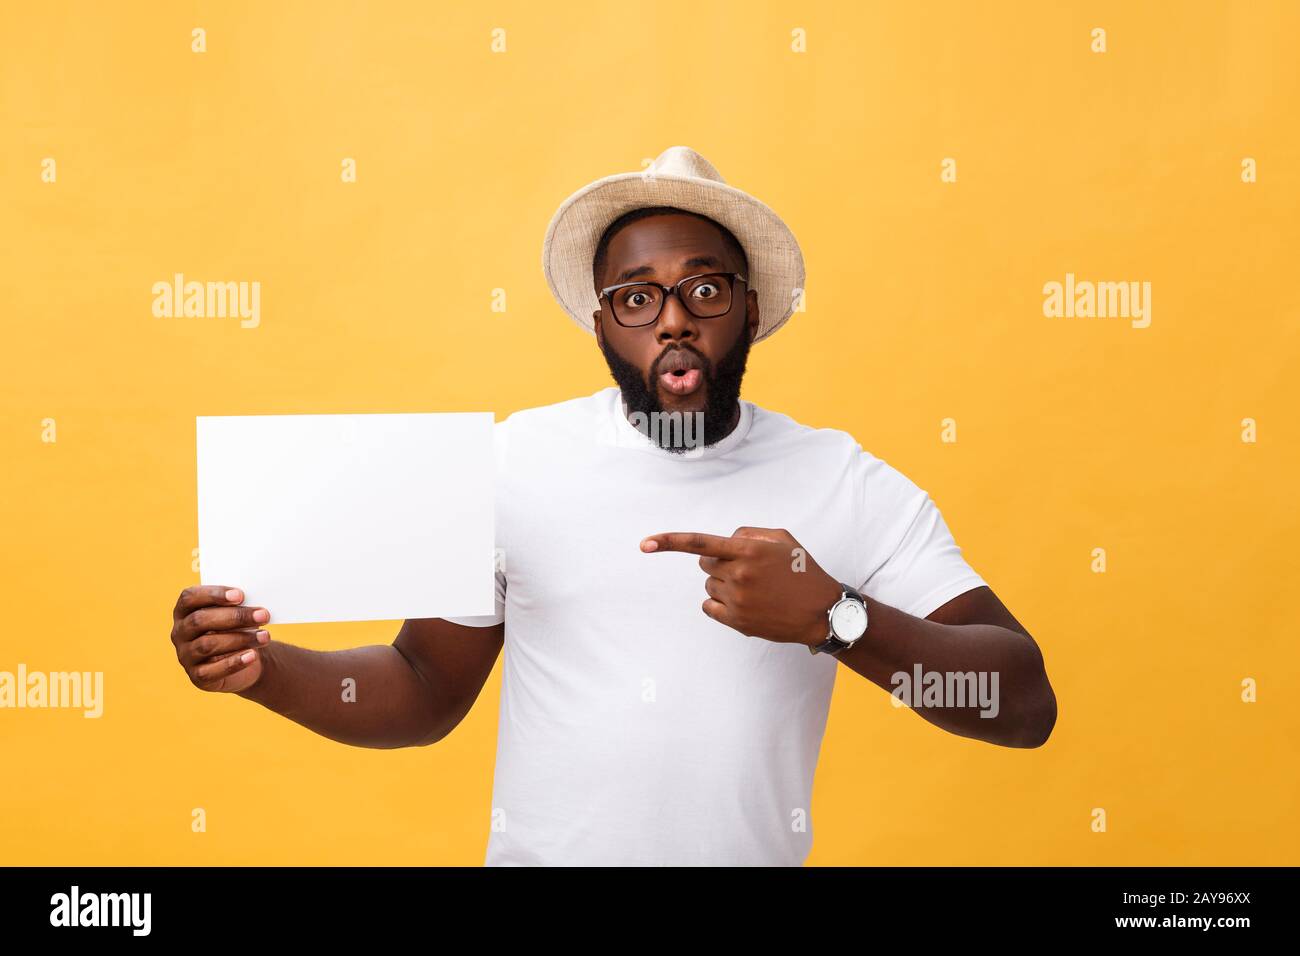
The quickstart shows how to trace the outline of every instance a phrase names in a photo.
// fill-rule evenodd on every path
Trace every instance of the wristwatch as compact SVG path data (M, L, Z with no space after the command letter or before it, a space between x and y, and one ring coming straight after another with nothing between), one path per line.
M814 654L822 652L837 656L845 650L853 646L856 641L862 637L868 627L868 617L864 598L857 590L846 584L840 582L842 593L841 597L827 612L829 624L827 640L819 644L809 646L810 652Z

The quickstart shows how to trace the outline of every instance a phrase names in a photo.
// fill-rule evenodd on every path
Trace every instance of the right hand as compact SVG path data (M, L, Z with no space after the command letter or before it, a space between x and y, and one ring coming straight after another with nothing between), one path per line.
M258 650L269 641L269 634L259 640L258 632L269 620L269 611L263 608L243 606L244 594L241 589L224 586L208 586L196 585L183 589L174 610L171 637L180 663L195 686L205 691L237 693L254 685L263 673L262 653Z

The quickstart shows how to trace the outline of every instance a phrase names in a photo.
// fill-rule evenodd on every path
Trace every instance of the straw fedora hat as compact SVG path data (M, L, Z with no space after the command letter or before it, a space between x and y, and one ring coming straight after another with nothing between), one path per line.
M804 288L805 272L801 250L791 230L771 208L749 194L726 184L717 169L699 153L685 146L673 146L662 152L646 170L611 175L595 181L573 193L557 209L546 230L542 258L544 271L551 293L575 322L594 335L593 313L600 308L592 272L595 247L608 224L631 209L652 206L672 206L707 216L729 229L743 247L749 261L748 287L757 293L761 321L754 342L762 341L783 325L791 315Z

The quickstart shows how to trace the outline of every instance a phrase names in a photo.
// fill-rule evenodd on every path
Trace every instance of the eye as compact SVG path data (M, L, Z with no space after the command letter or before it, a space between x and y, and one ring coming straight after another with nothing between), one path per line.
M703 282L693 288L692 295L698 298L709 299L717 296L719 289L713 282Z

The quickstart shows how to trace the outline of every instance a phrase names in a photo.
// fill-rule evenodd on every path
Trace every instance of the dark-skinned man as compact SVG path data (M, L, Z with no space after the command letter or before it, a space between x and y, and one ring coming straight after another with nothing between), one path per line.
M490 617L406 620L393 644L322 653L268 639L270 609L247 607L239 587L191 587L183 591L174 611L173 644L192 682L202 689L237 693L332 739L359 746L389 748L428 745L449 734L471 708L504 646L503 684L487 865L801 865L811 848L810 794L835 676L842 665L913 705L918 715L945 731L1007 747L1034 748L1048 740L1057 705L1038 645L964 559L929 494L839 430L810 428L738 397L748 350L785 324L803 291L803 257L789 229L766 205L723 182L716 169L692 149L672 146L645 171L604 177L568 197L547 228L542 260L550 289L573 320L594 334L616 384L587 396L515 413L496 425L497 607ZM358 701L343 703L337 689L346 676L357 681Z

